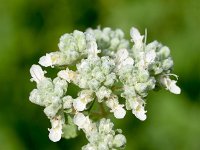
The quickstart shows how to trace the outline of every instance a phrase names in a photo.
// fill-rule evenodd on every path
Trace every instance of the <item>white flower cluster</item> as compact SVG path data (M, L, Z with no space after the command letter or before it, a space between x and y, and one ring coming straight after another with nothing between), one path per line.
M44 67L57 67L62 70L58 71L57 76L53 80L45 76L46 71L43 71L39 65L33 65L30 70L32 78L31 81L36 81L37 88L32 91L29 98L31 102L44 107L44 112L51 121L51 129L49 129L49 138L54 142L60 141L61 137L70 138L75 137L78 129L82 129L86 135L89 142L86 146L83 146L82 150L99 150L120 149L124 147L127 139L121 134L121 130L112 130L114 125L109 119L105 119L111 111L116 119L123 119L126 114L126 110L132 110L132 113L139 119L143 121L147 118L145 108L146 98L150 90L154 90L156 88L163 87L171 92L175 94L180 94L181 90L176 84L176 80L173 80L169 77L174 77L177 79L177 76L171 73L173 65L173 61L171 57L169 48L156 41L146 44L146 36L140 34L136 28L131 28L130 32L131 38L130 42L124 38L124 33L121 29L114 30L107 28L99 29L88 29L84 33L76 30L72 33L61 36L60 41L58 45L59 51L49 53L39 59L39 64ZM67 92L68 86L78 92L73 94L73 97ZM92 118L99 121L93 122Z
M82 150L103 150L116 149L123 148L126 142L126 140L125 136L120 133L121 131L119 130L116 131L120 132L117 134L114 133L116 132L112 129L114 125L109 119L106 119L104 118L100 120L99 124L96 124L91 121L88 116L83 116L85 115L81 113L77 113L74 117L74 122L78 127L78 128L83 130L84 131L89 142L90 143L84 146L83 146Z

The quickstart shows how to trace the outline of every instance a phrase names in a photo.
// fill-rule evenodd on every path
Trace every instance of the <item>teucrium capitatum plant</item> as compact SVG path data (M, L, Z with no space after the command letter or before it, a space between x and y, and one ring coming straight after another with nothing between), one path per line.
M113 30L110 28L105 28L101 29L89 29L84 32L75 30L73 33L61 36L60 41L58 45L59 51L49 53L39 59L39 64L44 67L55 67L59 69L57 76L53 80L45 75L47 73L38 65L32 65L30 72L32 77L31 81L35 81L38 87L30 93L29 101L44 107L44 112L50 120L52 126L49 130L49 138L54 142L60 141L61 137L67 138L74 138L77 134L77 130L83 130L89 143L81 148L84 150L97 150L120 149L125 146L126 140L120 129L114 130L113 128L114 124L107 118L109 113L113 113L114 117L118 119L124 118L126 114L126 110L131 110L134 115L139 119L143 121L147 118L145 108L146 102L146 98L150 90L154 90L156 88L163 87L171 92L175 94L180 94L180 89L176 84L177 81L170 78L174 76L177 80L177 76L171 73L173 65L173 61L171 57L169 48L156 41L146 44L146 36L140 34L136 28L131 28L130 33L131 37L130 41L125 39L123 31L119 29ZM80 87L75 98L67 93L69 84L71 88Z

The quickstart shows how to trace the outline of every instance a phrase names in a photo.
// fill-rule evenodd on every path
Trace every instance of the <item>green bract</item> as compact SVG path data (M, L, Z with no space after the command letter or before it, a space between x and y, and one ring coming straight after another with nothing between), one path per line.
M89 29L84 32L75 30L73 33L61 36L60 41L58 45L59 51L49 53L39 59L39 65L33 65L30 70L32 78L31 81L36 81L37 88L32 91L29 98L31 102L44 107L44 112L51 122L51 129L49 129L49 137L53 142L57 142L63 137L67 139L77 137L77 130L83 130L89 143L81 148L84 150L96 150L123 149L126 143L126 139L119 129L113 130L114 125L110 119L106 119L111 111L116 119L124 118L127 110L132 110L132 113L139 119L143 121L147 118L145 107L146 101L149 91L153 90L158 87L163 87L171 92L175 94L180 94L181 90L176 84L176 80L173 80L169 77L173 76L177 79L177 76L171 73L173 65L173 61L171 57L169 48L156 41L147 44L145 36L140 34L136 28L131 28L130 32L131 40L125 39L123 31L119 29L113 30L110 28L96 29ZM42 70L41 66L46 67L57 67L59 70L56 77L53 80L45 75L47 72ZM71 95L68 91L68 87L73 88L76 92Z

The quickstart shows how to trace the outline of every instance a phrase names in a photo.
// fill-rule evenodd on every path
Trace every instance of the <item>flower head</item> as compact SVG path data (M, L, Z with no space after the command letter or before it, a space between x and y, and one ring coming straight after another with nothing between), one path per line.
M124 148L126 141L125 137L120 129L114 130L114 125L110 119L106 119L109 115L109 113L113 113L114 117L118 119L122 119L126 116L126 111L131 110L134 116L143 122L147 117L145 108L147 96L149 92L157 87L161 86L175 94L180 94L181 90L176 84L177 81L170 79L170 75L177 76L171 73L173 65L173 61L171 57L169 48L156 41L146 44L146 35L141 35L139 31L134 27L130 29L131 41L125 39L123 31L119 29L113 30L109 27L101 29L100 27L96 29L89 29L84 32L76 30L71 33L67 33L62 36L58 45L59 51L48 53L39 59L39 64L45 67L51 67L57 71L58 70L57 76L53 79L44 76L45 73L39 65L33 65L30 69L31 77L31 81L35 81L37 85L36 89L32 90L29 97L30 101L45 108L44 112L50 120L52 126L49 130L49 139L54 142L58 141L63 137L67 139L75 137L78 130L82 130L85 134L89 144L82 147L82 150L100 150L119 149ZM65 122L65 117L68 120Z

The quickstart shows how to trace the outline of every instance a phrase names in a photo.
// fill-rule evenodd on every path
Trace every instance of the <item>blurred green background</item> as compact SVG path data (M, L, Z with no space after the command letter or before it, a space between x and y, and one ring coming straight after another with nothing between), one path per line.
M50 122L44 114L42 108L29 102L28 98L30 91L36 86L28 80L30 80L29 68L33 63L37 63L39 58L47 52L58 50L57 44L60 36L65 33L69 33L76 29L84 31L88 27L96 28L99 24L103 27L122 28L129 39L129 30L131 26L138 27L143 34L146 27L148 30L148 41L157 40L170 47L175 64L173 72L179 75L178 85L181 87L182 91L181 95L175 95L163 90L159 92L151 92L147 100L148 119L144 122L139 121L129 112L124 120L116 120L115 128L122 128L127 138L127 150L200 150L200 4L199 0L0 0L0 104L0 150L58 150L62 149L73 150L78 150L87 143L82 132L77 138L69 140L62 139L59 143L52 143L48 138L48 132L47 128L50 127Z

